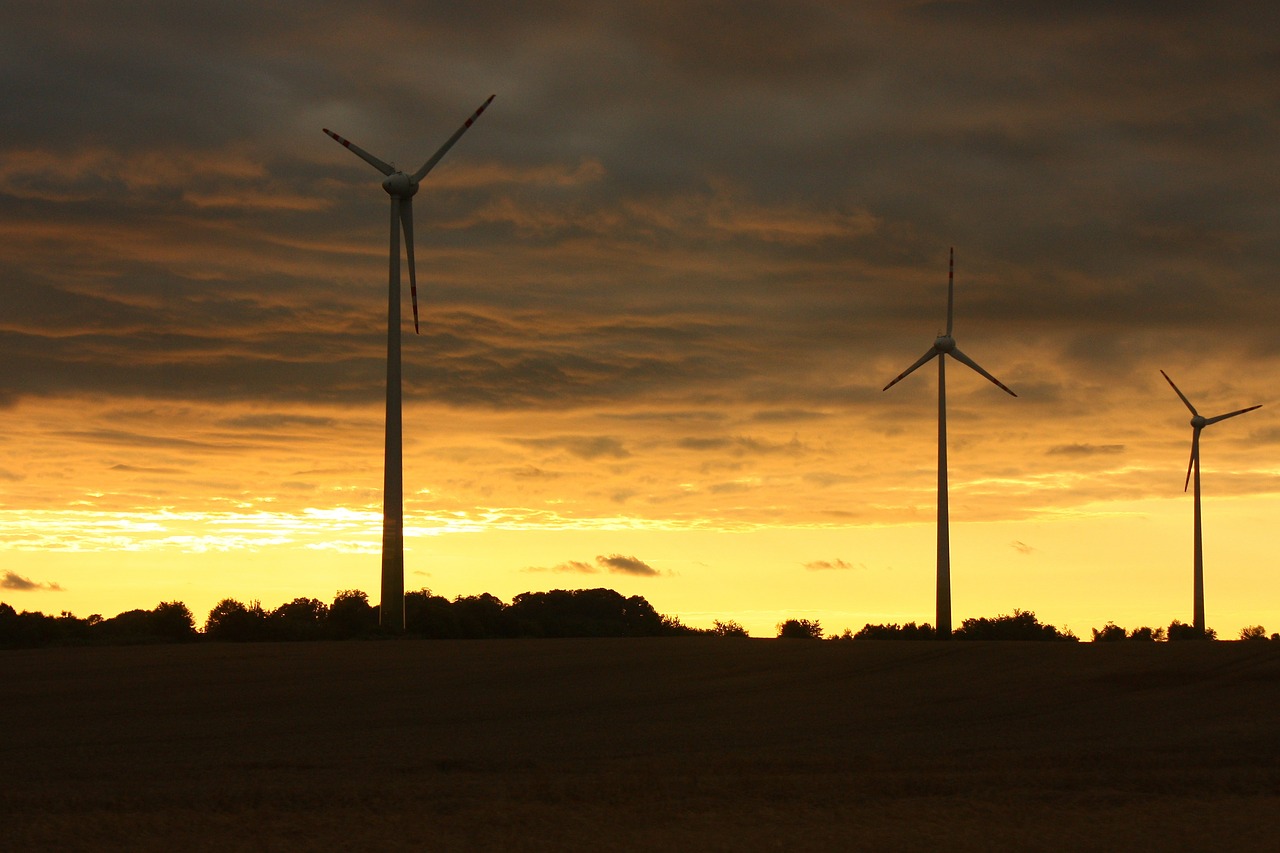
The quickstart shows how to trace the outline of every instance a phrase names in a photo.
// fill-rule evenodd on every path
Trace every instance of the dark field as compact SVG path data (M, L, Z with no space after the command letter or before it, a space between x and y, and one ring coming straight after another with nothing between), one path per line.
M63 649L0 652L0 850L259 850L895 850L1273 850L1280 844L1280 643L949 643L687 639L372 642Z

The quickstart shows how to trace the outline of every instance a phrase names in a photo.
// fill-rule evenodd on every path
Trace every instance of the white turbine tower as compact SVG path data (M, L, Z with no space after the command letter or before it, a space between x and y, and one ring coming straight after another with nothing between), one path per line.
M1161 369L1162 374L1192 414L1191 425L1193 429L1191 450L1187 475L1184 485L1185 493L1194 471L1193 548L1193 628L1198 635L1203 636L1205 631L1203 561L1202 538L1200 461L1199 450L1200 434L1205 427L1259 408L1261 404L1209 418L1202 417L1168 375Z
M402 459L401 379L400 252L399 234L403 228L410 281L415 333L419 329L412 219L412 197L418 192L419 184L493 100L492 94L437 151L412 175L402 172L326 128L324 132L386 176L381 187L390 195L390 246L388 308L383 529L380 616L381 626L397 633L404 629L403 484Z
M948 286L946 332L936 338L930 349L913 364L889 383L881 390L886 390L934 358L938 358L938 437L937 524L936 634L939 639L948 639L951 634L951 605L947 461L945 356L950 356L973 370L1012 396L1016 394L957 348L953 334L954 276L954 248L950 250Z

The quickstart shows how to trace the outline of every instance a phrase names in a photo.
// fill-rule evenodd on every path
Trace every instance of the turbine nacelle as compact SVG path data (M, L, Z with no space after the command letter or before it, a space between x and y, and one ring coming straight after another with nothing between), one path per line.
M953 336L945 334L937 337L933 345L935 350L941 353L950 353L954 351L956 347L956 342Z
M419 189L419 184L404 172L394 172L382 182L382 187L389 195L401 198L411 198Z

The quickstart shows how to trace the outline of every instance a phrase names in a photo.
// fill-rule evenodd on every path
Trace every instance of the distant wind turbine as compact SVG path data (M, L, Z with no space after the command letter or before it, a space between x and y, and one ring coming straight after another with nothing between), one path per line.
M494 99L492 94L437 151L412 175L404 173L326 128L324 132L386 176L381 187L390 195L390 242L387 349L383 532L380 619L381 626L397 633L404 629L403 486L402 458L401 377L400 251L399 236L403 228L410 281L415 334L419 329L412 219L412 198L418 191L420 182L443 157Z
M1209 418L1202 417L1168 375L1161 369L1163 376L1192 414L1191 425L1193 429L1191 450L1187 475L1184 485L1185 492L1194 472L1194 490L1193 578L1193 627L1196 633L1203 636L1205 631L1203 562L1202 537L1200 470L1199 442L1201 432L1205 427L1259 408L1261 404Z
M951 634L951 604L946 419L945 356L950 356L973 370L1012 396L1016 394L957 348L953 334L954 276L954 250L952 247L949 258L946 334L938 336L929 350L907 369L886 385L883 390L887 390L932 359L938 358L938 453L936 637L947 640Z

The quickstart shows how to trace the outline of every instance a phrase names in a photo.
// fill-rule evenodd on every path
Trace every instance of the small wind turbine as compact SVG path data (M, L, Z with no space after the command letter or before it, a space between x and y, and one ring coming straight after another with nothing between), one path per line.
M384 496L380 623L386 629L399 633L404 627L403 494L401 395L400 232L403 228L410 281L415 333L419 330L412 220L412 198L418 191L420 182L443 157L494 99L492 94L437 151L412 176L400 171L326 128L324 132L386 176L381 187L390 195L390 232L384 472Z
M937 570L936 615L936 636L941 639L950 639L951 629L950 563L947 464L945 356L950 356L973 370L1012 396L1016 394L957 348L953 334L954 274L954 249L951 248L949 261L946 333L938 336L929 350L907 369L885 386L885 391L934 358L938 358L939 395L938 400Z
M1193 628L1197 634L1203 636L1205 632L1203 563L1202 538L1200 471L1199 440L1201 432L1205 427L1259 408L1261 404L1209 418L1201 416L1195 408L1167 374L1161 369L1162 374L1192 414L1191 425L1193 429L1192 442L1187 476L1184 482L1184 493L1191 481L1194 469L1194 487L1193 582Z

